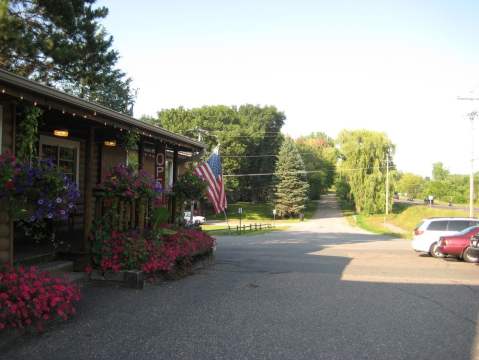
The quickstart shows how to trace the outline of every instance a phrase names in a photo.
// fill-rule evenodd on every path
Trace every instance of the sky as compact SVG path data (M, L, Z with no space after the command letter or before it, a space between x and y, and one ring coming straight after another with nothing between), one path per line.
M181 106L188 108L206 105L240 105L246 103L276 106L287 118L283 132L296 137L320 130L333 138L343 129L366 129L385 132L396 146L395 162L399 170L430 177L433 162L441 162L453 173L469 173L472 158L479 157L479 148L471 155L471 135L479 142L479 117L473 129L467 113L479 109L479 101L459 101L458 96L479 98L479 27L479 2L471 0L373 1L272 0L212 1L185 0L179 1L155 0L101 0L96 3L109 8L109 15L102 23L108 32L114 36L114 46L120 53L119 67L133 79L133 87L139 89L133 115L155 115L158 110ZM479 170L479 160L474 169Z

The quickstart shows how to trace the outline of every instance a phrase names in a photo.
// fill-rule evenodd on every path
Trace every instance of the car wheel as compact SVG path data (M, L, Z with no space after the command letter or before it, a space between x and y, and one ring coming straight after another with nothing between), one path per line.
M446 256L439 251L439 246L437 242L433 244L432 243L430 250L430 255L436 258L443 258Z
M463 256L464 261L471 263L477 263L479 262L479 258L477 255L473 255L471 252L469 247L464 251Z

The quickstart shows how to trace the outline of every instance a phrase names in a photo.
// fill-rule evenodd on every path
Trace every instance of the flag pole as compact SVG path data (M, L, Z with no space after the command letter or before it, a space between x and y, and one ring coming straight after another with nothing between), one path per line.
M224 208L223 211L228 228L229 231L230 229L230 227L226 211L226 208ZM221 145L219 141L218 142L217 148L218 150L218 156L220 152L220 145ZM222 179L224 179L223 172L223 167L221 167L221 171ZM224 188L224 182L223 184L223 190ZM226 194L225 195L226 197Z
M226 223L227 221L228 230L230 230L230 228L227 215L225 209L223 211L225 217Z

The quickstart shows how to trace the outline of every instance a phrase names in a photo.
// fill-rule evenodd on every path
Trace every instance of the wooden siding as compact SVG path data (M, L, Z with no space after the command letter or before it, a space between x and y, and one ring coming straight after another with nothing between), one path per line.
M0 263L11 263L13 260L13 229L12 224L6 212L4 211L0 211ZM6 150L13 151L14 143L14 125L15 107L12 103L6 102L0 102L3 110L2 137L2 148L0 149L3 154Z
M103 180L113 167L121 163L125 164L127 155L126 150L118 146L114 147L103 146L102 145L101 163L102 161L101 170L101 179Z

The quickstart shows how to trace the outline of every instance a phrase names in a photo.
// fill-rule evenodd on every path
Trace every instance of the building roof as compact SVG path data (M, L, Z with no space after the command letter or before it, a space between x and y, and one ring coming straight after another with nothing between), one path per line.
M134 128L140 131L144 136L163 139L199 152L207 146L205 144L183 135L177 134L157 126L152 125L122 113L113 110L102 105L91 102L17 75L0 68L0 89L1 93L18 97L51 108L66 109L70 112L77 111L78 119L85 118L101 123L105 123L117 125L126 129L130 129Z

